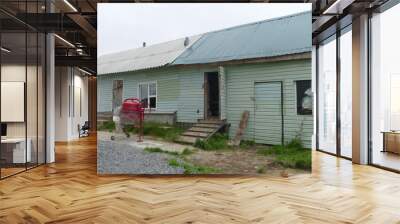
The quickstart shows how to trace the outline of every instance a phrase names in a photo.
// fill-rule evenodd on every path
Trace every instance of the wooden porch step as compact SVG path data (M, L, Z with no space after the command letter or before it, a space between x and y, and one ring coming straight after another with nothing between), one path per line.
M195 126L191 128L187 131L199 132L203 132L210 133L214 131L215 130L214 128L210 128L196 127Z
M219 127L221 125L217 124L210 124L202 123L198 123L194 125L193 126L193 127L200 128L209 128L214 129Z
M215 119L207 120L202 119L197 121L199 122L197 123L202 124L217 124L219 125L223 123L223 121L219 120L213 120Z
M206 138L210 133L204 132L199 132L187 131L183 133L182 136L198 137Z
M197 140L198 139L204 140L203 138L197 137L185 136L181 135L176 141L176 142L188 144L194 144Z

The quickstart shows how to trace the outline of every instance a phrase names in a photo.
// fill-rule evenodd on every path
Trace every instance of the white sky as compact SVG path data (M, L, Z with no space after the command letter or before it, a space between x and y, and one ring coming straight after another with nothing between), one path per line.
M98 7L98 56L115 52L141 47L143 42L146 42L147 46L184 37L229 27L282 16L311 10L311 4L294 4L240 3L203 4L187 3L168 4L164 3L159 4L147 3L142 4L122 3L100 3Z

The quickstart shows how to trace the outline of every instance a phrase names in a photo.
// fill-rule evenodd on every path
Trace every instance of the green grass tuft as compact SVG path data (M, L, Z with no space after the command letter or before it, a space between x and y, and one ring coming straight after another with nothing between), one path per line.
M170 166L175 167L179 167L182 165L175 159L170 159L168 163L169 165Z
M161 148L155 147L147 147L143 150L150 153L164 153L176 156L180 155L179 152L172 151L162 150Z
M304 148L302 143L300 139L295 139L290 142L284 146L280 145L273 146L272 148L261 149L256 152L259 154L270 156L275 156L276 161L284 167L302 169L307 170L311 170L311 149Z
M112 121L104 121L98 128L99 131L107 131L111 132L115 130L116 126L115 128L115 123Z
M215 173L220 171L220 169L215 168L207 166L200 166L187 163L183 162L181 163L176 159L170 159L168 163L170 167L180 167L184 169L184 174L208 174Z
M261 174L265 173L265 168L264 167L260 167L257 169L257 173Z
M194 146L204 150L217 150L224 149L228 148L228 135L218 133L216 134L206 141L205 141L198 139L196 141L194 145Z
M186 148L182 151L181 155L190 155L194 153L193 150L188 149L190 148Z
M246 149L252 147L256 145L254 144L256 144L254 140L242 140L240 143L240 148Z

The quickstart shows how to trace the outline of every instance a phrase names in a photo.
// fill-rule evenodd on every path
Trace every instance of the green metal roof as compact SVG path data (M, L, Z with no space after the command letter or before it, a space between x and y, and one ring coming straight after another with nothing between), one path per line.
M235 60L257 58L261 58L285 55L299 53L310 52L312 47L312 41L311 32L312 28L311 21L311 12L305 12L243 25L212 32L206 33L189 48L188 48L173 61L171 65L184 64L199 64Z

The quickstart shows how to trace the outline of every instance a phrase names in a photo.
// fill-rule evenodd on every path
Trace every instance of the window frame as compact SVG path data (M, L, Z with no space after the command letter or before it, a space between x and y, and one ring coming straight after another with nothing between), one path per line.
M140 86L143 85L147 85L147 108L146 106L145 110L157 110L158 102L158 86L157 81L149 81L147 82L139 82L137 86L137 97L141 100L142 100L140 94ZM150 92L150 86L151 84L155 84L156 95L151 95ZM150 106L150 98L154 98L153 97L155 98L156 106L152 108Z
M310 79L300 79L298 80L294 80L295 90L295 112L296 116L313 116L314 112L314 105L312 107L311 113L309 114L303 114L299 113L298 108L298 82L302 82L307 81L310 83L310 88L312 91L312 80ZM314 92L313 92L312 99L313 105L314 103Z

